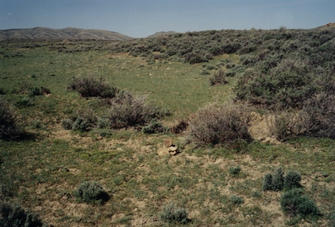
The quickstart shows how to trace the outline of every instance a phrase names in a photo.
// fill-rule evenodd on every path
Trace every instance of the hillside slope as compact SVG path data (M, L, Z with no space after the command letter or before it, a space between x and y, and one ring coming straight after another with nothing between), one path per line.
M53 29L49 28L35 27L36 28L22 29L18 29L0 30L0 40L22 39L51 40L75 39L88 39L109 40L128 40L132 38L119 33L105 30L81 29L75 28Z

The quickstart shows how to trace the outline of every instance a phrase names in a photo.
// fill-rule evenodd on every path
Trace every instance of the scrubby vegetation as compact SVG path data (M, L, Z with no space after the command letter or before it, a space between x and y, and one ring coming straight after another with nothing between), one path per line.
M92 181L86 181L82 183L81 183L75 192L75 196L81 201L83 201L87 203L101 203L101 204L105 202L109 199L109 196L107 192L103 189L101 185L96 182Z
M21 134L22 136L22 130L18 124L18 122L17 117L12 108L7 102L1 99L0 100L0 139L4 139L8 140L13 139L17 139Z
M241 107L228 104L220 106L211 105L199 110L194 116L190 122L189 133L190 138L196 143L201 144L212 144L227 143L241 139L250 140L250 136L247 129L247 124L245 114L246 113L242 111Z
M39 218L39 217L29 212L27 212L19 206L13 206L6 203L2 204L0 204L0 226L10 226L17 227L21 226L28 227L40 227L45 226Z
M70 83L69 88L78 92L83 97L91 97L110 98L114 98L119 90L115 87L111 86L104 82L102 78L98 79L97 79L93 77L89 77L85 78L73 78L72 82Z
M304 218L318 218L321 214L315 203L306 196L301 189L293 189L284 193L281 198L281 207L285 214L292 216L298 216L298 215Z
M185 209L177 207L175 204L171 203L164 207L161 213L161 218L162 220L171 224L186 224L191 221L188 217L187 211Z
M235 30L192 32L161 37L116 42L88 40L0 42L0 94L2 99L0 117L0 203L18 203L27 210L35 212L44 220L55 226L156 226L190 224L196 226L269 226L302 225L325 226L334 224L333 212L335 197L333 186L335 180L334 161L334 80L334 45L335 29L327 27L307 30ZM22 128L28 133L33 133L34 137L22 140L16 135ZM178 206L169 203L178 200Z

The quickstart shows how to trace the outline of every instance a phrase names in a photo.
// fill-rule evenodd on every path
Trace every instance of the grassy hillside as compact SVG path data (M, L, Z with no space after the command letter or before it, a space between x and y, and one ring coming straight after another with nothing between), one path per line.
M16 29L0 30L0 40L31 40L66 40L64 39L76 40L80 39L81 40L93 39L100 40L127 40L132 39L129 37L116 32L108 31L104 30L84 29L73 28L55 29L39 27L29 29Z
M117 42L100 41L56 42L0 42L0 113L2 122L0 145L0 203L21 206L25 211L38 214L41 221L54 226L164 226L184 224L190 226L333 226L335 221L335 171L333 167L335 159L333 130L333 106L323 100L332 100L332 84L334 80L334 30L281 30L269 31L210 31L172 35L163 37ZM252 139L222 140L230 133L235 136L245 124ZM194 140L194 134L215 136L221 129L217 125L227 127L218 140ZM114 120L134 112L135 117L128 119L129 127L117 127ZM145 118L156 111L162 114L139 123L134 121L142 116L142 108L150 112ZM182 121L187 122L188 130L176 133L176 125ZM306 112L316 114L307 116L319 124L304 124L304 130L295 127L307 122ZM15 136L11 116L21 131ZM176 145L180 153L171 155L171 144ZM96 181L102 188L93 184L88 191L86 181ZM314 103L317 96L324 105L316 108ZM144 105L136 96L146 96ZM293 192L289 187L298 187L303 191ZM0 221L4 219L5 214L1 208ZM210 103L224 107L216 110ZM283 176L277 173L280 166L284 172ZM274 181L265 181L270 173ZM108 198L94 192L108 193ZM155 133L149 135L148 124ZM9 138L3 131L14 134ZM215 131L205 127L207 122ZM291 206L293 200L300 205ZM191 57L200 53L201 58ZM291 203L288 210L285 202ZM160 124L164 129L156 130ZM88 78L87 85L82 78Z

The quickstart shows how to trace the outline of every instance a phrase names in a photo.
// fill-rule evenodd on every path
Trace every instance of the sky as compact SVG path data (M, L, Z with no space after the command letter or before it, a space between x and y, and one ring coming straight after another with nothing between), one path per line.
M172 31L181 32L220 29L248 29L252 28L261 29L278 28L283 26L289 28L312 28L335 21L335 0L0 0L0 29L41 27L60 28L71 27L101 29L119 32L132 37L144 37L160 31Z

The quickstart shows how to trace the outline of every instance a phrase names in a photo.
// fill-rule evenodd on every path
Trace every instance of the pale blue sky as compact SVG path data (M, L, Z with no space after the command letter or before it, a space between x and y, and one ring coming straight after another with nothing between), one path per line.
M179 32L218 29L278 28L284 26L291 28L310 28L331 22L335 22L335 0L205 0L108 0L0 0L0 29L19 28L26 28L38 26L56 28L72 27L104 29L115 31L134 37L143 37L159 31L167 31L171 30Z

